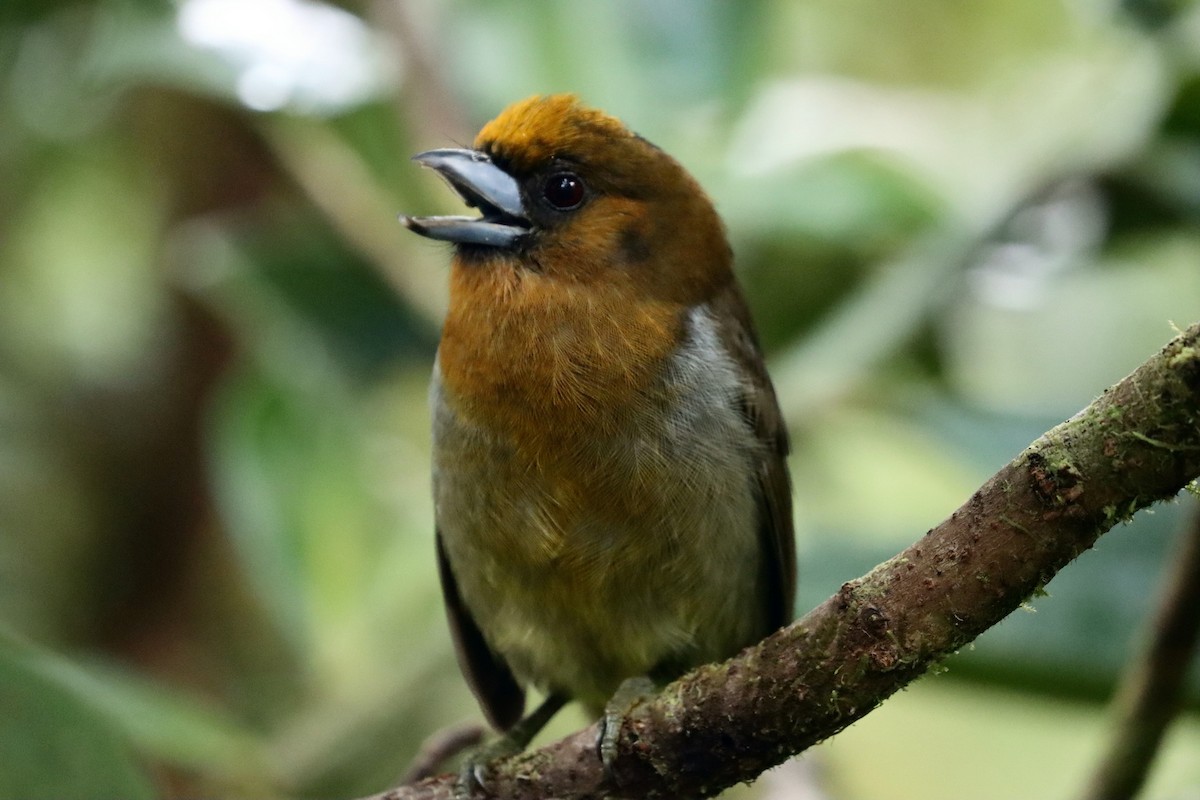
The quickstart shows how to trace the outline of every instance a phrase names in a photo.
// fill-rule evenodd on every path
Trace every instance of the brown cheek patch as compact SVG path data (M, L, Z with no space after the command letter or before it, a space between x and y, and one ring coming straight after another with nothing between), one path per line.
M646 237L636 224L629 224L620 231L618 238L618 244L622 262L630 264L637 264L648 260L652 254Z

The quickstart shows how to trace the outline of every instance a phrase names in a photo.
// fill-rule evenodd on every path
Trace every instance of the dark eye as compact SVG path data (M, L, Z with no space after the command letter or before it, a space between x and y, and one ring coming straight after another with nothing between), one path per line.
M572 209L580 205L585 198L586 188L581 178L573 173L565 172L552 175L547 179L543 189L543 196L554 208L563 211Z

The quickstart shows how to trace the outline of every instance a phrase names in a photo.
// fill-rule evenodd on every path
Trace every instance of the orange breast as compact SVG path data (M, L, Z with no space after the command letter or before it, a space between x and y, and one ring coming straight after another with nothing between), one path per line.
M578 284L550 278L499 260L493 264L454 265L451 280L451 310L446 320L438 357L448 400L465 419L511 437L512 444L539 463L573 457L581 438L616 434L640 403L653 402L652 390L682 333L684 311L676 304L659 300L637 300L619 284Z

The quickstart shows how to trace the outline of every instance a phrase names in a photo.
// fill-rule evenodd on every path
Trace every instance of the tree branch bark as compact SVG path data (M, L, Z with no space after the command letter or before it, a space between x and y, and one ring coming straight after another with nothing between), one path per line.
M981 487L962 507L906 550L841 589L801 619L726 662L699 667L630 711L620 731L618 759L609 777L596 757L596 725L540 749L494 763L486 781L489 794L499 798L704 797L748 779L842 730L938 662L1004 618L1109 529L1151 503L1171 497L1200 474L1200 327L1197 323L1073 418L1046 433ZM374 796L373 800L451 797L454 780L445 775Z
M1200 639L1200 506L1193 509L1185 529L1144 648L1136 662L1130 666L1113 702L1114 716L1109 745L1088 787L1081 795L1082 800L1119 800L1136 796L1144 783L1168 726L1181 707L1186 676Z

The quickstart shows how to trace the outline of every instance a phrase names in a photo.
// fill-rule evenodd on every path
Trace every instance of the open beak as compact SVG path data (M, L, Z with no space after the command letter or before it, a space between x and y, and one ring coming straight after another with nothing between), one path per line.
M433 216L423 217L400 215L399 220L409 229L428 238L453 242L503 248L512 246L529 231L531 225L521 197L519 185L511 176L494 164L486 154L468 149L445 148L427 151L414 156L413 160L438 172L462 198L467 205L479 209L481 217L453 216Z

